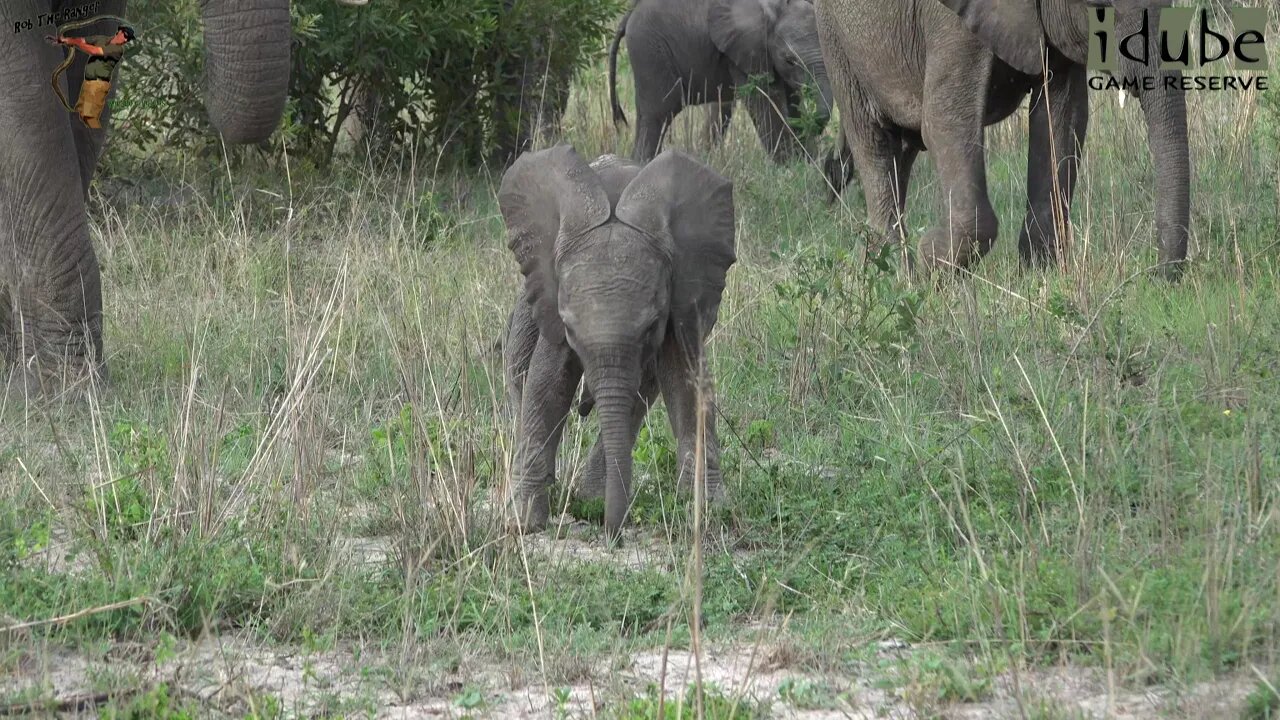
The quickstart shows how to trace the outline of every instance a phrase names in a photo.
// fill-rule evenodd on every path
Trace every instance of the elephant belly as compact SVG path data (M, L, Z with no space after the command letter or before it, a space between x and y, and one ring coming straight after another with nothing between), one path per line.
M682 80L685 90L685 105L696 105L715 102L732 102L735 97L735 86L727 76L720 78L694 73L686 80Z
M1014 69L999 59L995 59L988 88L984 124L990 125L1000 122L1008 117L1018 109L1031 90L1035 79Z
M825 0L819 6L821 15L830 21L819 29L824 33L823 52L834 82L846 84L849 92L849 101L856 111L877 124L919 131L921 127L924 90L924 55L920 47L895 47L885 39L886 31L881 23L870 23L855 19L866 17L874 12L878 3L864 0Z

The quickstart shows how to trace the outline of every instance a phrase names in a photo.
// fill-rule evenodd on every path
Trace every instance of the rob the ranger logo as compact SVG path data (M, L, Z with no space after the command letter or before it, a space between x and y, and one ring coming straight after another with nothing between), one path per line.
M1208 10L1191 8L1163 8L1156 11L1141 10L1141 27L1124 35L1117 32L1115 11L1110 8L1089 9L1089 69L1108 73L1108 77L1091 77L1089 86L1096 90L1118 89L1147 91L1156 89L1181 90L1268 89L1268 76L1256 72L1268 70L1265 31L1268 17L1266 8L1229 8L1232 30L1212 26ZM1247 74L1197 74L1189 72L1211 66L1254 72ZM1128 67L1136 63L1152 70L1181 71L1190 73L1156 72L1136 74ZM1191 27L1197 16L1200 21L1197 28ZM1158 24L1153 28L1152 18L1158 18Z

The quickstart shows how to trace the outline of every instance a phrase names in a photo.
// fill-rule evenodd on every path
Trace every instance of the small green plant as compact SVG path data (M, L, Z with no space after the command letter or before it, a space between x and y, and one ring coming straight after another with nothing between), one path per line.
M788 118L788 123L798 139L802 144L806 144L822 135L828 118L822 115L818 89L809 83L799 89L800 101L797 116Z
M571 691L567 688L556 688L551 691L551 698L554 705L555 715L557 719L562 720L569 716L569 710L568 706L572 696Z
M167 685L162 683L147 691L133 696L123 705L113 703L104 707L100 716L104 720L194 720L200 716L192 703L179 703L171 696Z
M412 406L405 404L398 413L370 431L370 444L360 484L361 491L374 498L396 479L406 477L418 448L419 439ZM429 440L433 442L438 435L429 431Z
M676 470L676 453L672 447L670 438L659 431L655 432L654 427L651 423L645 423L641 428L636 441L634 452L634 459L637 464L648 465L654 467L655 471L663 475L672 475Z
M7 572L16 569L23 560L48 547L50 539L49 519L43 517L21 518L16 508L10 507L0 514L0 571Z
M1060 702L1047 699L1041 699L1029 704L1027 708L1027 720L1086 720L1089 716L1079 709L1064 707Z
M745 439L745 446L757 452L773 446L777 439L777 433L773 422L765 419L752 420L747 429Z
M1050 296L1046 304L1047 311L1053 316L1066 323L1084 328L1087 324L1087 319L1079 308L1077 303L1064 293L1060 291L1055 291Z
M84 509L113 538L125 541L135 541L140 535L141 527L149 521L155 508L156 500L145 484L146 479L160 477L170 477L172 472L167 438L159 432L142 424L121 420L111 430L108 441L115 458L114 469L117 475L108 482L85 487Z
M697 688L691 684L682 698L661 698L656 686L650 684L645 695L634 698L622 705L617 720L675 720L697 717ZM708 720L752 720L768 717L767 708L761 707L750 699L729 697L713 685L704 684L701 698L702 706L702 717Z
M1280 720L1280 677L1272 681L1260 679L1253 691L1247 697L1244 710L1241 715L1241 720Z
M832 707L836 699L835 693L824 683L801 678L788 678L780 684L777 691L780 698L797 709L820 709Z
M463 717L470 717L472 713L483 709L487 704L483 694L480 689L473 687L468 687L455 697L453 701L454 705L466 711Z
M940 655L926 654L901 661L898 665L896 677L891 684L896 686L906 702L920 713L927 716L945 705L964 702L975 702L985 699L991 692L991 679L986 673L974 672L978 669L966 662L957 661Z
M250 701L250 712L245 715L245 720L278 720L285 715L282 703L276 696L265 694L251 696Z
M404 236L422 247L430 247L441 241L450 231L453 222L442 206L443 198L431 191L424 191L418 196L411 219L412 231Z
M892 359L914 347L923 295L920 290L906 286L897 277L898 249L889 242L869 250L864 261L861 252L833 246L811 246L801 251L793 261L796 269L792 276L774 285L775 294L799 313L833 332L838 351L843 355L864 348Z

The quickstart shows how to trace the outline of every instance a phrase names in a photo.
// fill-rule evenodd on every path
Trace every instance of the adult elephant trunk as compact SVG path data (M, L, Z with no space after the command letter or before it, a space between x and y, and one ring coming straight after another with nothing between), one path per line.
M204 31L206 90L205 105L212 124L228 142L239 144L259 142L268 138L276 127L284 111L288 88L290 61L290 17L288 0L201 0Z
M1190 194L1189 187L1190 175L1185 98L1180 91L1157 91L1143 93L1141 100L1147 126L1149 147L1152 153L1158 193L1155 214L1161 271L1167 279L1177 280L1183 272L1187 255L1189 234Z
M829 78L824 64L820 59L813 69L814 80L818 91L818 116L824 129L833 109L833 94Z
M633 412L639 399L640 371L637 348L622 347L607 353L608 361L590 364L588 382L595 404L606 461L605 488L605 524L607 537L613 542L618 539L630 505L632 472L632 452L637 428L633 427Z
M1148 49L1152 62L1146 65L1125 59L1120 69L1124 78L1135 82L1141 90L1138 95L1144 113L1156 179L1157 196L1155 214L1161 273L1169 280L1177 280L1185 269L1190 223L1190 170L1185 96L1178 87L1182 74L1175 70L1158 70L1160 49L1153 31ZM1124 38L1139 29L1140 18L1131 15L1118 22L1117 32Z

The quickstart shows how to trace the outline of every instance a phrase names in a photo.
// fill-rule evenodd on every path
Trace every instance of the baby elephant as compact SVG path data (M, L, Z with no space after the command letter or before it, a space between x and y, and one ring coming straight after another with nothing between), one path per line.
M606 533L616 541L629 509L633 447L643 418L661 390L678 446L681 482L689 485L694 477L699 405L705 399L698 386L704 342L715 323L727 272L735 260L735 213L731 182L686 154L668 150L644 167L607 155L588 165L569 145L523 154L504 175L498 197L511 248L524 276L524 288L509 321L504 347L508 393L519 424L511 494L521 532L543 530L549 518L549 485L554 481L555 457L570 404L582 378L590 397L579 409L585 415L593 406L600 420L600 436L589 457L579 495L604 498ZM706 496L713 501L723 497L718 445L710 402L705 403L703 446Z
M674 117L687 105L718 103L719 112L712 122L712 137L718 141L731 120L735 91L755 75L765 78L764 87L746 97L747 107L766 151L779 161L795 148L788 119L799 116L801 87L817 86L821 122L824 126L832 106L832 92L820 46L815 9L811 0L637 0L620 24L609 51L609 85L614 124L627 121L616 96L616 58L621 39L625 35L634 77L637 120L633 159L646 162L655 156Z

